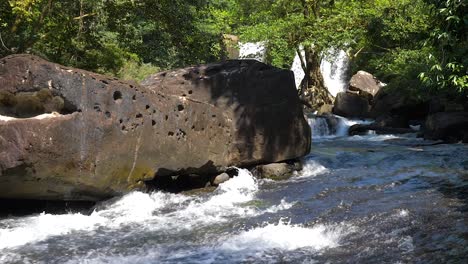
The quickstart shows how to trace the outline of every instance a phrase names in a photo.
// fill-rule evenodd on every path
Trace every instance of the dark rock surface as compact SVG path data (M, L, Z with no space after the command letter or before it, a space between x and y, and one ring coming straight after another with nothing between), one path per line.
M464 143L468 143L468 112L441 112L435 114L428 117L425 124L424 135L424 139L438 140L442 140L446 142L454 142L463 141Z
M420 101L402 92L393 89L393 90L382 88L376 95L373 100L372 107L370 113L371 117L376 118L383 116L399 116L399 118L404 118L408 121L411 120L424 119L427 115L429 111L429 103L424 101Z
M13 55L0 60L0 136L0 198L11 198L62 200L99 200L135 189L146 189L146 183L162 177L197 174L215 175L230 166L245 166L282 161L302 156L310 151L310 129L306 121L295 89L293 76L291 72L271 67L255 61L235 61L177 70L155 74L139 85L81 70L61 66L30 55ZM51 112L55 114L40 115Z
M348 92L341 92L336 95L335 102L333 109L333 113L340 116L351 118L365 118L369 117L370 104L367 95L363 96L356 93Z

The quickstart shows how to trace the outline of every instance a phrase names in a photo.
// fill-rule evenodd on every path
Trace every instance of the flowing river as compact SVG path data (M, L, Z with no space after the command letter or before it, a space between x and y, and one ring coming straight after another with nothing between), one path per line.
M311 120L315 134L311 154L305 158L305 167L302 172L285 181L257 180L246 170L239 170L239 175L218 187L214 192L194 194L145 193L135 192L100 204L89 214L73 212L66 214L40 214L0 219L0 263L267 263L465 263L468 255L468 146L461 144L437 144L419 139L412 135L373 135L345 137L341 127L335 135L322 131L320 122ZM340 126L346 127L347 121Z

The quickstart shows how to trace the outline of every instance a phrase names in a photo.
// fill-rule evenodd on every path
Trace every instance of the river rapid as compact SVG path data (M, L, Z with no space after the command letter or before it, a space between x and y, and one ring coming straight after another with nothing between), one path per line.
M345 136L320 134L315 127L312 151L304 160L305 170L285 181L257 180L247 171L240 168L238 176L220 185L215 191L193 194L147 193L135 192L98 204L91 213L45 214L0 218L0 263L266 263L465 263L468 256L468 146L461 144L437 144L419 139L412 134L400 136L388 135Z

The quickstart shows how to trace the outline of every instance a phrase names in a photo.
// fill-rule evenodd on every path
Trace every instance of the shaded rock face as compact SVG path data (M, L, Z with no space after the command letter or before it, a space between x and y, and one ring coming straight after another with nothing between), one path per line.
M337 94L337 95L333 109L333 113L340 116L352 118L365 118L369 116L370 107L368 98L355 93L347 92L342 92Z
M429 111L429 106L428 102L421 102L414 99L410 98L402 92L394 91L389 91L388 89L382 88L376 95L373 100L371 112L371 116L375 118L382 116L397 116L404 117L408 120L422 119L426 117Z
M234 61L161 73L151 76L141 86L96 74L51 63L31 55L15 55L0 59L0 197L7 198L48 199L69 200L99 200L135 189L147 188L145 183L159 177L196 174L214 174L231 166L242 166L280 161L299 157L308 153L310 148L310 129L305 120L294 86L294 80L291 72L277 69L254 61Z
M454 142L463 141L464 143L468 143L468 112L441 112L435 114L428 117L425 124L424 135L424 139L438 140L442 140L448 142Z
M354 75L353 75L350 81L349 86L349 90L354 91L356 91L360 93L365 93L371 96L371 97L375 96L382 86L383 84L375 77L371 74L367 72L363 71L359 71Z
M160 73L151 76L142 82L142 86L155 93L159 93L171 98L176 98L181 101L177 106L178 111L175 115L185 116L179 122L189 122L190 126L185 130L186 136L206 134L207 138L192 136L191 145L208 146L212 153L206 153L215 164L237 165L244 166L259 163L268 163L289 159L307 154L310 147L310 128L305 120L298 97L294 88L294 78L292 72L278 69L253 60L232 60L224 63L195 67Z

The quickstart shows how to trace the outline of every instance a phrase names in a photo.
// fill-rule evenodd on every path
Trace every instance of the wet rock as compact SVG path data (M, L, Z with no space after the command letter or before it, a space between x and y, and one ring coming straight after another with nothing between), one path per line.
M219 175L218 175L213 179L212 184L212 185L217 186L220 184L225 182L229 180L230 178L230 177L227 173L223 173Z
M381 126L379 127L398 128L409 128L409 121L406 116L398 116L384 115L376 118L374 125Z
M340 116L351 118L365 118L369 117L369 112L370 108L368 96L362 96L358 94L349 92L339 92L336 97L333 109L333 113Z
M379 81L376 77L369 73L364 71L359 71L354 75L353 75L350 81L349 86L349 90L354 91L355 91L366 96L370 96L370 98L371 98L376 95L380 88L384 86L384 84Z
M425 124L424 135L424 139L439 140L443 140L446 142L456 142L461 141L468 144L468 112L441 112L435 114L428 117Z
M317 112L318 115L321 115L332 114L333 110L333 105L329 104L325 104L320 107L320 108Z
M276 180L285 180L290 178L296 170L297 171L302 170L302 164L298 161L293 161L286 163L287 162L281 163L275 163L263 165L256 166L253 171L255 176L259 178L266 178Z
M231 166L248 166L291 159L308 154L310 147L310 129L306 121L296 92L292 73L254 61L232 61L177 70L156 74L144 81L142 86L97 74L52 63L30 55L15 55L0 59L0 198L60 200L99 200L137 189L146 189L148 182L175 177L181 179L196 175L214 175Z

